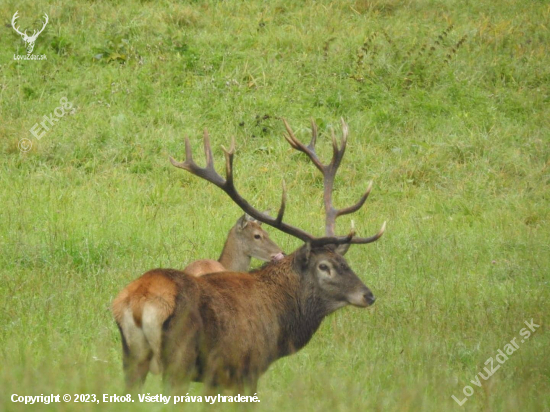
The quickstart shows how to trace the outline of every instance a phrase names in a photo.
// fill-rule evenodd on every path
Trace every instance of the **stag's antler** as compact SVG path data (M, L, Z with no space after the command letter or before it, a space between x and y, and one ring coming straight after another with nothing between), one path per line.
M287 121L283 119L284 124L287 131L285 138L293 148L306 154L323 175L324 185L325 228L325 236L335 236L335 220L340 216L353 213L360 209L367 199L372 189L372 180L369 184L365 192L356 204L342 209L336 209L332 203L332 195L335 176L343 158L346 148L349 131L348 126L342 118L342 136L339 148L333 129L331 135L333 154L331 162L326 165L320 161L315 151L315 147L317 139L317 126L312 118L311 122L312 136L309 146L306 146L296 138L290 126ZM354 237L349 243L359 244L366 243L371 243L381 237L385 230L386 222L384 222L379 232L374 236L367 238L358 238ZM352 228L350 235L354 236L354 229Z
M204 135L204 148L206 160L206 167L202 168L197 165L193 160L191 147L188 136L185 139L185 144L186 158L184 162L177 162L170 156L170 162L175 166L183 169L214 184L228 194L233 201L244 211L257 220L272 226L305 242L311 242L315 240L313 236L302 230L282 222L286 203L286 190L283 183L283 192L281 204L276 219L270 216L257 210L246 201L237 191L234 186L233 177L233 158L235 151L235 142L233 137L229 151L223 146L226 162L226 177L225 179L215 171L209 137L207 130L205 128Z
M298 228L283 222L283 217L286 205L286 189L283 181L283 188L281 204L276 219L261 212L249 204L235 189L233 178L233 158L235 151L235 142L233 137L229 151L223 147L226 160L226 175L225 179L216 172L214 168L213 159L208 132L204 131L204 148L206 160L206 167L201 168L193 160L189 137L185 139L186 158L184 162L177 162L170 156L170 160L173 165L188 171L216 185L229 195L232 200L247 213L254 218L314 246L320 246L330 244L344 244L359 243L363 244L373 242L383 235L385 228L385 222L377 234L369 238L356 238L353 230L346 236L334 236L334 221L338 216L356 211L363 205L370 191L371 185L357 204L344 209L337 210L332 207L332 189L335 173L342 159L345 149L345 140L347 136L347 126L344 122L344 132L342 148L338 149L333 135L333 146L334 152L333 161L327 166L323 165L316 156L314 149L316 137L316 129L314 125L312 141L308 147L303 146L294 136L288 124L284 121L289 133L287 139L293 147L306 153L323 173L325 180L325 206L327 214L327 236L321 237L316 237Z

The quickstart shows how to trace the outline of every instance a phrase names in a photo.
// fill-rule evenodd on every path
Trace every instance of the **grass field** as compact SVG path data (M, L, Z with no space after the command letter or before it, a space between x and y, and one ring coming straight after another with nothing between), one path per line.
M375 187L364 209L353 216L359 235L372 235L386 219L388 231L376 244L352 247L346 259L379 299L370 310L346 308L327 318L308 346L296 355L275 362L259 382L257 410L298 410L333 411L550 410L550 341L547 322L550 311L550 52L550 4L546 1L359 0L355 1L254 1L134 2L128 1L20 2L8 0L0 5L0 330L0 410L45 410L11 401L12 394L123 394L120 336L109 311L111 300L129 282L153 267L182 268L194 259L218 257L227 231L242 213L219 189L169 164L168 155L184 160L183 136L190 135L199 162L202 130L209 128L218 170L223 171L222 147L236 136L236 185L257 208L277 210L283 178L288 187L287 221L319 235L323 232L322 179L306 157L292 150L283 138L282 116L287 119L303 141L309 140L309 118L317 119L321 134L321 158L330 158L329 130L339 133L341 116L350 126L348 150L336 182L335 201L339 207L355 202L371 178ZM13 54L26 54L23 42L9 24L18 9L20 29L40 28L43 12L51 19L32 52L48 56L44 61L15 61ZM470 382L515 337L519 347L480 387ZM56 110L61 100L73 108L38 139L29 130ZM47 406L56 410L128 410L128 405L61 403ZM289 253L300 245L297 240L269 228L272 238ZM174 410L183 406L138 403L131 404L134 410ZM149 376L143 394L163 391L159 377ZM521 343L520 331L531 318L540 327ZM452 398L463 399L465 385L474 391L461 408ZM351 218L341 218L338 230L347 234ZM202 395L201 384L193 384L188 394Z

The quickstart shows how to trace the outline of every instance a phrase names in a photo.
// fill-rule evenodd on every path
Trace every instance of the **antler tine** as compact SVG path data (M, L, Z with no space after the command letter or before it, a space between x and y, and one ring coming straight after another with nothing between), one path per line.
M321 246L329 244L337 245L349 243L350 244L366 244L371 243L377 240L384 234L386 227L386 222L384 222L381 228L378 233L371 237L365 238L355 237L355 232L354 228L351 229L349 234L345 236L327 236L313 239L310 243L314 246Z
M342 118L342 138L339 146L333 128L331 131L331 138L333 150L333 155L330 163L325 165L319 159L315 151L315 146L317 138L317 127L313 119L311 120L312 130L312 139L307 147L297 139L287 121L283 117L283 121L288 134L285 137L292 147L307 154L323 175L324 181L324 201L326 218L325 225L325 231L327 236L334 236L335 232L335 220L339 213L332 205L332 195L334 178L345 152L348 134L348 126ZM349 208L351 210L356 211L364 202L367 198L360 200L360 204L357 209Z
M186 160L183 162L177 162L172 156L168 156L170 161L173 166L187 170L189 170L188 168L188 164L194 164L192 157L192 153L188 137L186 137L185 140L185 144Z
M213 157L210 142L209 135L207 130L205 127L204 131L204 135L203 140L205 157L206 161L206 168L209 169L213 169Z
M342 142L344 146L347 144L347 140L349 133L349 128L343 117L341 117L342 131Z
M315 152L315 148L317 137L317 126L313 118L311 119L311 123L312 135L311 140L307 148L312 151Z
M339 152L339 148L336 140L335 133L333 128L331 128L331 139L333 151L333 158L331 162L331 163L335 163L334 162L337 157Z
M195 164L193 160L192 153L191 145L190 144L189 137L186 137L185 140L185 146L186 158L184 163L187 162L185 163Z
M339 158L338 162L340 163L345 153L347 145L347 140L349 133L349 129L347 123L343 120L345 119L341 118L342 129L341 146L339 153Z
M386 222L385 220L381 228L378 233L371 237L367 238L363 238L353 237L350 242L352 244L366 244L371 243L379 239L384 233L386 229Z
M286 185L284 180L283 178L282 185L282 192L281 205L278 212L276 219L276 224L279 225L281 224L285 210L286 206L286 195L287 197L286 189Z
M347 144L348 129L347 125L343 119L341 119L342 125L342 135L340 145L339 147L336 139L334 129L331 129L331 137L333 149L333 158L330 164L334 169L334 174L335 174L344 156Z
M340 148L338 145L335 134L334 129L331 129L331 138L333 151L333 155L330 163L324 167L323 173L324 183L324 188L325 220L325 232L327 236L335 236L335 221L338 216L338 210L334 208L332 201L332 195L335 176L345 152L347 137L345 132L347 129L347 124L343 129Z
M288 134L284 136L293 148L302 152L306 154L312 161L319 170L323 173L324 165L320 161L316 153L315 154L314 146L316 141L317 127L312 128L312 139L309 146L307 147L301 142L296 138L290 126L283 117L283 121Z
M373 183L371 180L365 192L357 203L353 205L346 208L343 208L336 211L336 218L340 216L348 214L353 213L361 208L367 199L372 189Z
M226 181L229 186L233 186L233 159L235 152L235 140L234 136L232 136L231 141L231 145L228 151L223 145L222 147L225 156L226 162Z
M209 139L207 131L205 129L204 140L204 147L207 165L203 168L199 167L194 161L192 155L192 151L189 139L187 136L185 139L185 146L186 158L184 162L178 162L170 156L169 158L171 163L176 167L186 170L193 174L198 176L212 183L221 188L225 187L226 181L215 170L213 162Z
M292 147L298 150L302 150L300 148L299 142L294 135L293 131L292 130L284 118L282 119L283 121L288 134L284 134L285 139L287 140Z

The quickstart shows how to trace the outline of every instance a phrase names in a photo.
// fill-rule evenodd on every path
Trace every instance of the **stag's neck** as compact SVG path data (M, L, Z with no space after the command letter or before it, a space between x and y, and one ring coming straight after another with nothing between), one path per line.
M279 346L280 356L287 356L299 350L307 344L311 339L320 326L327 314L323 307L323 302L314 296L302 296L302 300L297 302L296 306L297 310L292 312L292 315L282 320L282 324L281 333L279 341Z
M287 356L299 350L308 343L321 324L323 319L331 312L329 305L316 294L314 286L308 283L294 268L293 256L289 256L281 261L267 264L264 270L260 269L257 273L261 273L262 282L268 290L268 296L273 299L271 303L278 313L279 334L277 343L278 357Z
M236 272L246 272L249 270L251 259L243 250L237 239L237 235L233 232L236 230L234 226L229 233L220 256L218 260L226 270Z

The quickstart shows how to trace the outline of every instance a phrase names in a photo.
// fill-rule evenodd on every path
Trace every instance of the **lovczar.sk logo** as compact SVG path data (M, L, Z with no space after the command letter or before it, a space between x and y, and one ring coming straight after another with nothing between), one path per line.
M11 24L13 29L21 36L27 50L27 55L18 55L14 54L14 60L45 60L47 55L36 55L32 54L36 41L38 37L44 30L47 24L48 24L49 18L47 14L44 14L45 20L41 29L39 30L33 30L33 35L28 35L26 30L23 32L20 31L16 25L16 21L18 17L18 11L16 11L12 19Z

